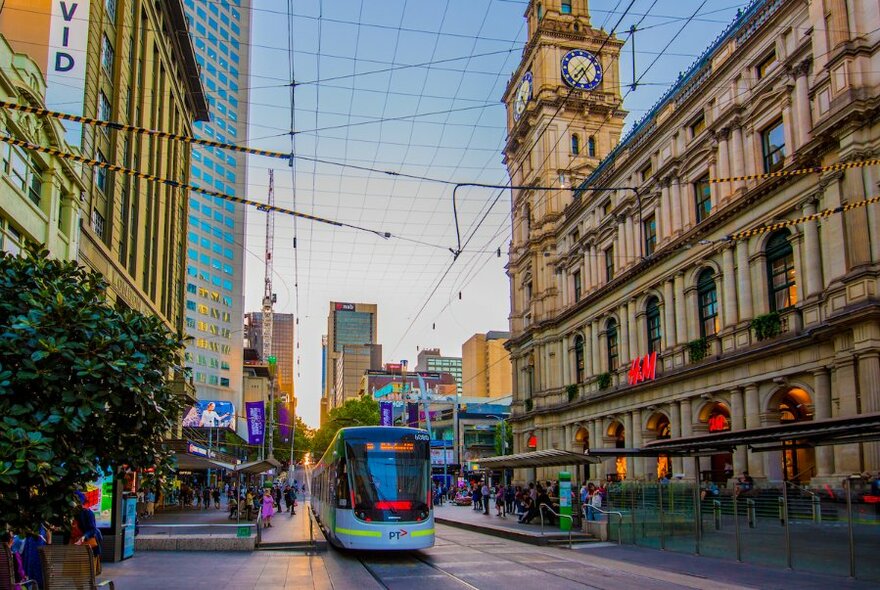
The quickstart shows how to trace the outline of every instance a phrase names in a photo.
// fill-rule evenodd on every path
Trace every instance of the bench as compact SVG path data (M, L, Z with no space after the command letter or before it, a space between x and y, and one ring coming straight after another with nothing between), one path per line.
M34 580L18 583L15 580L15 566L13 554L7 544L3 543L0 546L0 590L13 590L18 584L22 589L29 590L37 590L37 584Z
M96 590L103 588L115 589L114 583L108 580L98 583L96 580L95 561L91 548L87 545L46 545L39 548L40 560L42 565L44 581L44 590L65 590L69 588L80 588L84 590Z

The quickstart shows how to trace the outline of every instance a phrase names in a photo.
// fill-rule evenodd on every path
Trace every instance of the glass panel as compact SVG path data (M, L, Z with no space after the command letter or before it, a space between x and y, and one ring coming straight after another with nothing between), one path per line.
M346 449L355 513L358 518L376 521L416 521L426 519L429 509L427 502L428 484L428 442L413 440L412 434L383 441L378 440L379 436L371 436L369 440L360 440L349 435L346 439Z

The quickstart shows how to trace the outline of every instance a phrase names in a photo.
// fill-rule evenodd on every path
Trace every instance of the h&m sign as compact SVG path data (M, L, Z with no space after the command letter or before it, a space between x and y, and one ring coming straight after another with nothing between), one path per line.
M657 352L655 351L642 357L638 357L633 360L628 375L630 385L634 385L646 381L655 379L656 373L656 366Z

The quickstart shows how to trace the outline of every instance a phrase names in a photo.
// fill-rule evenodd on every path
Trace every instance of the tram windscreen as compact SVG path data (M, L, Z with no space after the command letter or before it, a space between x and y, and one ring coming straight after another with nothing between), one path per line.
M346 439L348 465L355 515L363 521L419 521L427 518L429 511L428 498L428 440L415 440L414 434L407 434L382 441L373 436L368 440Z

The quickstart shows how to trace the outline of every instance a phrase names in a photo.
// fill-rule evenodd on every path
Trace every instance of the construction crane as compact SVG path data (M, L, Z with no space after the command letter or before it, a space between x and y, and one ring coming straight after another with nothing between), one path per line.
M270 365L274 364L272 356L273 328L273 305L277 300L272 288L274 227L274 215L272 207L274 206L274 171L269 169L269 185L267 203L267 207L263 208L266 214L265 270L264 289L264 296L262 302L262 360ZM276 375L270 375L269 406L267 413L269 424L267 431L268 449L268 456L273 457L274 409L274 394Z

